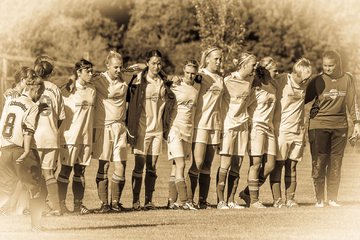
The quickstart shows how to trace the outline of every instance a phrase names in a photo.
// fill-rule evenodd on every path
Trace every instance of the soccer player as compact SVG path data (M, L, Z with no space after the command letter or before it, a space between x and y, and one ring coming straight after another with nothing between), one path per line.
M60 89L53 83L50 80L53 70L53 66L49 59L40 56L35 61L34 69L37 75L43 79L45 88L44 92L39 100L39 104L47 107L40 113L39 124L34 136L36 142L37 150L40 156L43 175L45 179L48 193L48 198L53 208L46 214L49 216L58 216L62 215L59 199L58 190L58 184L55 175L55 169L57 165L59 154L60 143L59 128L63 119L65 119L65 115L64 104Z
M187 185L189 201L193 202L193 198L198 181L199 183L199 199L198 208L202 209L206 209L210 207L207 202L207 198L210 185L210 175L212 162L214 158L215 152L220 142L220 135L222 127L220 112L220 104L223 94L224 83L223 78L221 75L221 66L223 58L222 50L216 47L211 47L204 51L201 58L199 74L202 78L195 115L194 123L193 146L192 144L193 159L192 164L188 172Z
M170 129L167 140L168 148L168 159L174 163L170 177L169 188L168 208L175 209L175 205L177 194L178 194L182 209L187 210L197 210L193 205L193 203L188 201L187 191L186 187L184 174L185 160L190 158L193 129L194 114L196 107L197 97L200 86L195 80L197 78L198 64L195 60L190 60L185 65L183 69L184 73L184 77L179 77L179 81L172 84L171 89L174 94L175 94L176 102L173 109L170 109L171 120L170 125Z
M172 109L176 98L170 89L171 81L167 81L166 75L161 71L162 65L162 54L157 50L150 50L146 56L146 68L140 73L136 77L131 85L129 94L130 100L128 109L127 124L129 132L129 143L132 145L135 156L135 164L132 176L133 206L133 210L141 210L140 201L140 194L142 182L142 178L144 166L146 165L145 186L145 195L144 210L153 210L157 208L153 203L153 194L157 177L156 172L156 164L162 149L162 140L167 138L166 134L169 131L170 119L169 115L164 116L164 107Z
M285 205L288 207L297 207L298 205L294 199L297 182L296 181L296 167L298 162L302 160L304 147L304 137L305 133L304 118L304 110L305 90L312 73L312 69L310 61L305 58L300 58L293 66L292 74L282 74L278 76L274 82L277 89L277 98L274 117L275 135L278 141L277 148L277 152L275 169L270 173L270 183L274 201L273 206L280 209L284 204L282 200L281 189L281 176L283 167L285 166L285 190L286 198Z
M323 72L314 78L309 85L306 92L305 103L315 100L310 114L309 127L309 140L312 159L312 174L316 200L315 207L324 207L325 196L324 191L326 180L327 192L327 198L329 206L336 207L340 206L337 200L340 181L342 161L345 148L347 141L348 128L347 117L347 109L351 114L351 118L354 124L353 137L360 137L360 112L358 102L356 95L355 81L352 75L343 71L341 57L335 50L325 51L322 57Z
M234 199L238 184L240 167L247 149L248 135L248 122L249 116L247 111L248 103L252 85L256 63L256 58L254 55L247 53L241 53L239 59L233 60L237 70L224 79L225 85L224 95L222 107L224 112L224 120L222 141L220 145L220 164L217 175L217 190L218 202L217 209L241 209L245 207L239 205ZM226 177L228 185L226 202L224 198L224 192L226 181Z
M125 174L127 154L127 130L125 125L126 109L126 97L128 89L128 85L132 78L132 74L123 72L123 60L122 55L114 51L110 51L105 61L107 70L97 75L93 76L92 81L96 89L96 101L95 108L94 133L95 139L93 147L93 158L99 159L99 163L96 180L99 197L101 201L101 207L95 212L100 213L106 213L112 211L121 212L123 208L120 200L125 183ZM108 194L108 170L111 162L114 162L114 171L111 178L111 201L109 205Z
M30 207L32 231L41 231L41 217L42 205L45 199L40 197L45 195L41 194L42 188L42 181L40 159L37 152L33 136L37 126L39 109L35 103L40 97L44 90L44 85L42 79L36 77L35 73L33 70L32 73L26 80L26 86L21 96L8 102L8 104L4 111L1 122L0 131L1 146L0 167L2 173L0 176L0 205L8 200L15 189L19 179L26 187L30 194Z
M5 102L3 108L2 114L5 115L6 113L6 108L11 100L13 100L18 97L20 97L23 90L26 86L26 82L28 78L31 78L34 72L30 67L24 66L17 71L14 76L14 84L13 88L7 89L4 94ZM5 211L6 215L12 212L22 214L27 211L28 207L28 195L27 190L24 184L19 181L15 191L7 203L1 207L2 211ZM5 116L3 116L1 121L5 121ZM3 122L0 122L0 126L2 126Z
M69 92L65 87L62 92L65 108L66 119L62 123L60 129L60 141L61 147L60 151L61 163L61 169L58 176L58 181L60 205L63 213L69 212L65 204L69 178L73 168L74 170L72 188L74 199L74 212L82 215L90 212L82 203L85 187L85 168L90 164L92 148L92 142L94 110L96 92L94 87L90 82L93 70L93 64L86 60L82 59L75 64L75 73L76 79L73 91Z
M276 62L271 57L267 57L260 60L259 66L256 70L256 75L253 82L253 92L250 98L248 111L250 118L250 133L249 150L250 166L248 174L248 185L244 190L240 192L240 196L246 203L246 205L252 208L266 208L259 200L259 188L265 181L267 177L275 167L276 145L274 132L273 119L276 97L276 90L272 82L273 80L269 70L270 70L276 66Z

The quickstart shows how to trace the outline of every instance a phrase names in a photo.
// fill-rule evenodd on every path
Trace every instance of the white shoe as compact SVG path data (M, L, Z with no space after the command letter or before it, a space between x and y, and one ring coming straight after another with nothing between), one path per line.
M324 201L322 200L317 202L316 201L315 207L318 208L323 208L324 206Z
M194 206L191 202L187 202L183 204L182 207L183 210L196 210L197 212L198 209L194 207Z
M230 202L227 204L228 208L233 209L244 209L245 207L240 205L236 202Z
M328 204L330 205L328 206L335 207L341 207L340 203L339 205L335 200L329 200Z
M267 208L266 207L266 205L265 207L261 201L257 201L257 202L250 204L250 208L263 209Z
M220 201L217 206L217 209L224 210L229 209L229 208L226 203L225 201Z

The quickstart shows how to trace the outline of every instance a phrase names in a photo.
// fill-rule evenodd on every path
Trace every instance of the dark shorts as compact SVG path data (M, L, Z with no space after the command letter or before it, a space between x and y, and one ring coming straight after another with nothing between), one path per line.
M41 188L41 183L42 179L40 159L38 154L36 150L31 150L28 156L22 164L16 164L16 160L20 157L24 150L23 148L16 146L9 147L1 148L0 164L0 168L1 172L0 177L0 197L6 197L12 195L12 194L16 188L17 182L20 180L26 187L29 191L32 197L36 197L39 195Z

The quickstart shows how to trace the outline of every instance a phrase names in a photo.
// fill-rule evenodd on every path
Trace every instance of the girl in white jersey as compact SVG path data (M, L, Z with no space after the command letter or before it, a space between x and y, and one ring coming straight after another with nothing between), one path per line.
M184 174L185 160L190 158L193 128L194 115L196 107L198 91L200 87L199 83L195 83L195 79L197 78L198 64L195 60L190 60L185 65L183 69L184 73L184 77L179 77L179 81L173 84L171 88L172 91L175 95L176 99L176 103L173 109L170 109L171 113L170 129L167 140L168 146L168 159L173 162L169 185L169 191L168 208L172 209L176 209L175 203L178 194L182 209L187 210L198 210L193 206L192 202L188 202L188 198L187 193Z
M272 77L271 75L272 69L276 67L276 63L272 58L266 57L260 61L259 66L256 71L256 75L253 84L253 92L250 100L248 109L250 118L251 119L249 148L250 164L248 175L248 185L244 190L240 192L240 196L250 208L266 208L259 200L259 188L265 181L267 177L275 167L276 145L273 122L273 118L276 98L276 90L272 82Z
M239 179L239 172L243 158L247 149L248 135L248 120L249 116L247 110L249 98L251 92L251 88L254 77L254 73L256 64L256 58L254 55L247 53L242 53L237 61L233 61L238 70L234 72L224 80L225 84L225 88L222 109L224 113L224 126L220 154L221 155L220 164L217 177L217 183L218 209L239 209L244 208L234 201L234 197L236 192ZM224 192L226 181L227 177L228 186L226 202L224 199Z
M216 47L211 47L203 52L201 60L199 73L202 77L201 86L199 93L194 123L193 146L193 161L188 173L188 193L189 201L193 201L194 192L199 181L199 202L198 207L201 209L206 209L210 206L207 202L207 198L210 185L210 175L212 162L217 148L220 141L220 134L222 127L220 112L220 103L223 94L224 82L220 71L223 57L222 50Z
M63 212L68 212L65 203L70 174L74 168L72 188L74 199L74 212L80 214L86 214L90 212L82 203L85 187L85 169L90 163L92 148L92 141L95 95L95 88L90 82L92 74L92 70L93 64L85 59L82 59L74 65L76 79L74 91L70 92L64 88L62 92L65 106L66 118L63 122L60 128L61 138L60 136L61 148L60 152L61 160L61 169L58 178L59 196L62 209Z
M305 92L308 80L312 73L312 68L309 60L302 58L295 63L291 74L282 74L278 76L274 82L277 89L277 98L274 118L275 132L277 139L277 148L276 165L274 170L270 175L270 183L274 201L273 206L280 209L283 205L281 193L281 175L283 166L285 166L285 186L286 200L285 202L287 207L297 207L298 205L294 199L296 187L296 166L298 162L302 160L303 155L305 130L304 121L304 110Z
M44 80L45 90L39 101L39 105L47 107L39 114L39 125L34 136L41 161L42 170L46 183L48 194L48 198L52 205L52 209L46 215L58 216L62 214L59 201L57 180L55 178L55 170L59 154L60 143L59 130L62 121L65 117L64 103L62 97L60 89L53 83L49 81L53 71L53 65L42 57L40 57L35 61L35 65L34 69L37 75Z

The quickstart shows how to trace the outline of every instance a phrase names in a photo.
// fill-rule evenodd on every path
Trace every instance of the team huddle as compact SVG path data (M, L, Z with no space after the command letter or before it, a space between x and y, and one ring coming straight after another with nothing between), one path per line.
M323 71L314 77L311 62L304 57L295 62L291 73L278 74L278 63L271 57L257 59L255 55L245 52L234 60L235 71L224 76L222 69L223 54L221 48L211 47L203 51L200 63L191 59L184 64L182 77L166 75L162 69L162 54L157 50L152 50L147 53L145 65L137 64L124 68L122 55L111 50L105 60L106 71L93 74L93 64L84 58L75 64L74 75L70 77L69 82L60 88L50 81L54 66L51 59L43 56L37 58L33 68L23 67L15 74L15 87L5 92L5 102L0 122L1 139L0 176L0 208L3 214L12 207L10 203L20 198L17 188L26 189L33 231L40 230L41 215L56 216L72 213L80 214L118 212L123 211L121 197L125 184L126 164L129 144L135 157L135 164L131 174L132 210L156 210L153 200L157 176L156 164L162 149L163 139L167 144L167 155L172 164L169 185L168 208L190 210L206 209L211 207L207 201L211 178L211 166L216 153L220 154L220 164L216 176L217 209L266 208L260 200L259 189L269 177L274 208L299 206L295 199L297 165L302 159L307 128L312 160L312 174L316 200L315 207L324 207L326 202L329 206L338 207L337 199L340 180L342 159L348 137L347 111L354 124L353 139L360 138L360 112L355 91L355 83L351 74L343 72L340 55L335 51L326 51L323 55ZM93 211L83 205L85 186L85 171L92 159L98 159L96 182L101 206ZM246 153L250 161L246 188L239 191L239 197L245 202L245 206L235 201L241 166ZM66 205L67 191L72 171L73 212ZM309 120L305 122L305 103L312 103ZM145 198L143 204L139 201L144 176ZM192 158L190 169L185 174L185 163L188 158ZM61 166L57 179L54 175L59 158ZM194 198L197 185L199 189L197 204ZM281 191L282 178L285 184L285 196ZM49 209L44 213L43 206L46 200ZM110 162L114 165L113 171L109 177Z

